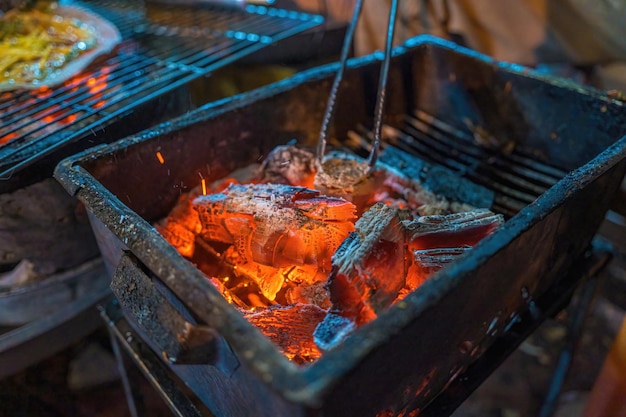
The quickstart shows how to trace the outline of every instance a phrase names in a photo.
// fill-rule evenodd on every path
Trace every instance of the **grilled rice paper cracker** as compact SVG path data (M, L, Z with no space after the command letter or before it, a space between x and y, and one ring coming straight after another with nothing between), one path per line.
M0 92L21 89L37 89L45 86L52 87L61 84L87 67L96 57L110 52L122 40L118 30L113 24L85 8L53 4L51 7L43 9L38 8L26 10L13 9L0 17ZM76 36L69 36L65 33L60 34L57 30L68 31Z

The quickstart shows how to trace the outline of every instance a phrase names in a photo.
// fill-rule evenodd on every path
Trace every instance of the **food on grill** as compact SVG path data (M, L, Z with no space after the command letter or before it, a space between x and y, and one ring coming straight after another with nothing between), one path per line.
M32 89L44 86L53 86L64 81L84 68L98 55L109 52L120 40L120 36L115 26L98 16L81 8L64 6L48 2L41 2L30 8L13 8L0 17L0 91L22 88Z
M287 356L297 362L313 361L325 350L333 347L355 328L375 318L381 312L416 288L435 272L462 254L504 222L502 216L458 200L450 191L467 186L466 196L474 203L491 204L493 195L476 185L451 175L395 149L385 150L385 159L397 163L397 168L379 161L371 171L366 160L352 154L338 151L327 154L319 170L314 154L308 150L289 145L276 147L243 184L229 178L216 182L205 196L198 188L183 197L170 215L156 225L161 234L185 256L196 262L228 300L238 306L246 317L276 342ZM442 187L428 177L430 171L444 177L449 184ZM444 190L442 194L434 193L425 184ZM292 331L299 335L293 340L286 336Z

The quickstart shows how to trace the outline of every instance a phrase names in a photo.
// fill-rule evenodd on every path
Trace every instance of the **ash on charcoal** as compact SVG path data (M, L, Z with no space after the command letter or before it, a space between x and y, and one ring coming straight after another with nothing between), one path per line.
M315 343L321 350L328 350L336 346L355 330L356 324L349 319L333 313L328 313L315 329L313 335Z
M431 164L392 146L386 146L380 157L380 161L396 168L405 175L410 178L420 181L426 189L436 194L447 198L451 200L465 203L475 207L488 208L492 206L494 199L494 192L486 188L461 177L459 173L456 173L442 166Z

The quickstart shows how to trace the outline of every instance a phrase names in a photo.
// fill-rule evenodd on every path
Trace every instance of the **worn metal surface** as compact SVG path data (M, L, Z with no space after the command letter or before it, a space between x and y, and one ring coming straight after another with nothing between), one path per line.
M115 241L105 259L115 269L125 247L203 324L217 331L241 365L237 370L249 396L270 391L276 395L262 397L276 416L297 414L335 416L406 415L425 406L516 322L549 289L560 282L572 265L587 249L626 170L626 120L623 104L595 91L561 80L542 77L525 68L502 63L431 37L417 37L398 49L391 63L385 122L398 130L411 132L415 116L421 120L422 129L403 138L421 158L444 165L494 191L494 209L507 215L507 223L463 257L443 269L413 293L364 326L316 362L303 368L291 363L226 301L195 267L158 235L150 224L169 213L180 193L199 184L200 175L210 181L262 158L269 150L294 138L307 145L315 144L336 64L320 68L267 87L211 105L176 120L102 148L66 160L57 166L55 176L69 192L85 203L92 216L102 224L101 242ZM331 134L344 139L350 130L370 128L380 56L375 55L351 61L342 84ZM210 402L215 415L229 415L230 405L199 376L184 378L202 399ZM263 410L247 411L245 406L238 415L262 415ZM215 376L215 368L206 364L205 372ZM163 154L165 165L156 160L156 152Z

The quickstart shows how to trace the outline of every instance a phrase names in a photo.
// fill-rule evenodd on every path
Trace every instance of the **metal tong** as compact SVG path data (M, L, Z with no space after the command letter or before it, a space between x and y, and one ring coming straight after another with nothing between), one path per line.
M383 116L386 97L386 90L390 60L398 6L398 0L392 0L390 12L388 20L383 62L380 69L379 82L374 113L374 139L367 162L371 171L376 163L380 146ZM334 110L337 98L339 88L341 84L346 67L349 54L362 6L364 0L357 0L356 2L351 21L348 26L340 57L339 68L336 74L330 93L320 132L316 153L318 165L322 166L330 125L334 116Z

